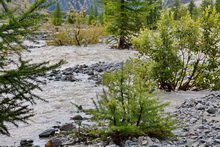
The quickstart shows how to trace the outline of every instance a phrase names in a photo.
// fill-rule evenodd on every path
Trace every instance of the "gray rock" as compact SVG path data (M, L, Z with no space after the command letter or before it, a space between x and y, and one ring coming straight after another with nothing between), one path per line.
M205 110L205 106L203 104L199 103L196 105L196 109L199 110Z
M61 77L62 82L63 81L67 81L74 82L78 80L78 79L75 78L74 75L65 75Z
M209 106L207 110L208 113L211 114L215 114L216 110L214 107L215 106Z
M33 146L33 142L35 141L31 140L28 140L24 139L26 140L21 140L20 142L20 146L23 147L32 147Z
M191 146L194 147L200 147L200 143L198 142L193 143Z
M215 139L214 142L218 144L220 144L220 139Z
M195 123L197 120L197 118L191 118L190 121L190 123Z
M48 129L46 130L40 134L39 135L40 138L49 137L54 135L55 134L55 130L53 129Z

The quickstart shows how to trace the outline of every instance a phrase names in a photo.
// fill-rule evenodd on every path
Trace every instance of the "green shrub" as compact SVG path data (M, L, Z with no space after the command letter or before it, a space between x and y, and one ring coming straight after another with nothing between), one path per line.
M147 135L156 137L162 139L166 139L175 136L171 131L177 127L174 127L176 121L172 119L172 116L164 112L164 108L169 104L165 103L161 103L158 99L154 98L156 92L154 92L155 84L149 77L146 73L150 73L145 67L145 63L140 63L140 61L133 61L121 66L123 67L121 71L112 71L103 75L103 84L108 88L105 90L103 90L103 94L99 96L97 101L93 101L96 107L96 108L92 113L96 121L104 123L102 135L107 137L110 136L116 143L120 143L120 141L129 137L130 136L136 136Z
M193 20L189 14L183 17L178 21L174 21L173 16L166 13L161 18L161 20L158 24L158 31L153 31L146 29L140 32L140 36L132 38L132 42L135 48L144 56L150 57L150 61L154 63L153 72L153 77L158 83L160 88L168 91L175 90L187 90L192 88L203 89L208 88L215 85L215 81L219 79L219 67L220 63L219 59L220 53L219 46L220 42L219 38L220 30L220 14L210 8L208 8L198 20Z

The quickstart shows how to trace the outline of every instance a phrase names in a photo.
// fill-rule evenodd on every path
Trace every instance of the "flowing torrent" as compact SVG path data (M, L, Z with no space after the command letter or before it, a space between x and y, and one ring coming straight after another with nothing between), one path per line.
M9 124L10 137L0 135L0 146L18 146L21 139L30 139L34 140L34 145L44 146L49 139L40 139L38 135L45 130L54 126L58 124L62 124L66 123L71 122L70 117L76 116L76 109L71 102L81 105L85 108L94 108L91 98L96 98L96 94L102 92L103 86L95 84L94 81L82 80L77 82L73 82L48 80L46 85L42 85L43 91L35 91L35 93L49 102L37 100L37 104L32 106L36 115L30 119L29 124L20 123L18 128L14 126ZM112 63L116 63L127 60L131 57L135 57L138 52L131 50L120 50L110 49L106 46L102 44L98 45L94 45L86 47L67 46L57 47L47 47L35 48L31 49L31 52L23 52L24 59L32 59L31 62L36 63L46 61L50 61L50 65L51 64L55 63L62 59L66 60L68 62L66 64L62 65L61 70L67 68L76 66L84 64L89 65L100 62ZM167 102L171 102L171 105L166 109L169 111L174 111L176 106L180 104L187 98L191 98L202 97L206 95L209 91L203 91L197 92L190 91L186 92L182 92L162 93L160 97L163 100ZM80 77L82 79L86 77Z

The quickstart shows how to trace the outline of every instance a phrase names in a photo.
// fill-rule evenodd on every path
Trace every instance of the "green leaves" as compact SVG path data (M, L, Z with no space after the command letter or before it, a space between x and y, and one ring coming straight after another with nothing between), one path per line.
M220 27L219 15L213 8L208 8L198 20L193 20L189 14L180 18L180 20L174 21L174 16L167 13L161 16L161 20L158 24L158 31L153 31L146 29L140 32L140 36L132 38L132 42L134 46L141 54L149 57L154 62L153 71L154 73L153 78L157 81L160 88L167 91L176 90L187 90L192 88L192 87L200 89L211 87L214 83L213 84L213 79L219 79L219 75L214 78L211 75L218 72L219 62L219 56L220 52L219 47L220 40L219 39Z

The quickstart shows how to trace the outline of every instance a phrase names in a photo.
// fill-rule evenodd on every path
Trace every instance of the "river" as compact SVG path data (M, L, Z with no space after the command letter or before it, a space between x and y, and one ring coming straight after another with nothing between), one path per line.
M53 126L71 122L70 117L76 115L76 108L70 103L72 102L81 105L85 108L92 108L93 106L91 99L96 97L96 94L101 92L103 88L102 86L98 85L91 81L84 80L77 82L72 82L50 81L45 85L42 86L43 91L35 91L40 97L48 101L47 103L39 100L37 100L37 105L33 105L35 116L30 119L29 124L25 124L21 123L18 128L9 124L10 137L0 135L0 146L18 146L21 139L30 139L34 140L35 145L43 146L49 139L39 139L38 135L46 129L50 128ZM56 63L58 61L62 59L68 61L59 69L63 69L77 65L85 64L90 65L96 63L100 61L105 62L120 62L136 56L137 52L132 50L120 50L110 49L106 46L102 44L85 47L67 46L58 47L48 46L39 48L31 49L31 52L23 52L23 56L27 59L32 59L32 63L37 63L45 61L50 61L50 64ZM173 111L177 105L181 103L187 98L193 98L205 96L209 92L205 91L196 92L190 91L184 92L177 92L165 93L161 94L160 99L166 102L171 102L171 105L166 109L169 111Z

